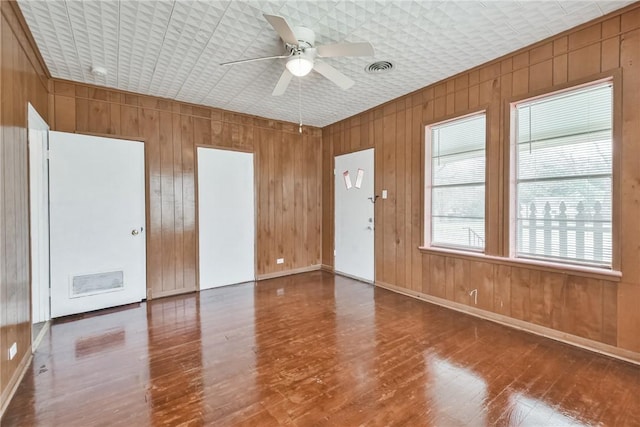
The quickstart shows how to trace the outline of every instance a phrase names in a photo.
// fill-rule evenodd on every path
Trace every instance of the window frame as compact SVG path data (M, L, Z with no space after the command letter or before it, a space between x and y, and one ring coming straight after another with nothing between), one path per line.
M487 250L487 204L487 166L489 162L488 151L489 132L490 132L488 107L478 108L463 113L445 117L431 122L423 123L422 131L423 133L423 153L422 157L423 165L422 169L423 185L423 209L422 224L423 230L422 234L423 242L421 249L427 249L446 252L451 252L483 256ZM485 158L485 165L484 178L483 182L485 191L484 206L484 245L482 249L476 249L469 247L450 245L433 245L431 241L433 224L432 217L432 175L431 128L453 122L470 118L475 116L483 116L485 120L484 152Z
M509 151L506 157L510 166L504 170L508 181L508 238L507 255L509 260L519 263L535 265L566 270L586 271L590 272L599 271L605 274L609 272L619 273L620 267L620 215L620 193L619 186L621 126L621 77L618 69L613 73L603 73L597 76L561 85L555 86L555 90L545 90L522 97L508 101L506 110L509 140L507 146ZM612 87L612 143L611 194L612 208L611 223L612 255L611 266L599 266L570 261L564 262L560 260L517 256L517 146L517 128L516 124L517 106L522 104L609 83Z

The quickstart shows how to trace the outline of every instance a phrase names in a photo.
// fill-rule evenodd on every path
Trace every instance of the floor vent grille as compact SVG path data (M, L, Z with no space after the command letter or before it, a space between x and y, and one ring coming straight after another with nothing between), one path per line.
M77 297L96 294L97 293L109 292L124 289L123 271L114 271L108 272L74 276L72 282L72 297Z

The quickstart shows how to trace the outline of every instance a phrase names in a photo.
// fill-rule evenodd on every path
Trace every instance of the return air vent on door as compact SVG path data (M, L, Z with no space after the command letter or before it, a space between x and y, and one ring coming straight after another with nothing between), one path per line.
M114 271L108 272L74 276L72 280L71 296L72 298L79 297L101 293L116 291L124 289L123 271Z

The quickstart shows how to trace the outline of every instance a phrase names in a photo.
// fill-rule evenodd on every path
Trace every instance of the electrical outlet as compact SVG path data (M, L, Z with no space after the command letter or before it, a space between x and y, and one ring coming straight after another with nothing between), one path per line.
M382 190L382 199L387 199L388 195L387 190Z
M276 261L277 264L283 264L284 262L284 258L278 258Z
M16 356L17 352L17 343L14 342L10 348L9 349L9 360L11 360Z

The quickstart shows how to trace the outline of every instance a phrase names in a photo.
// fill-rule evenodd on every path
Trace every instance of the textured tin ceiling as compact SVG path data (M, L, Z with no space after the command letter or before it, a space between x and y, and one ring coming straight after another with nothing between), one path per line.
M284 0L214 1L19 0L19 4L51 74L55 77L215 107L297 123L300 111L305 124L325 126L605 14L633 2L629 1L464 1L377 0L293 1ZM371 41L377 52L374 58L329 58L323 59L354 80L356 84L347 91L342 90L315 72L293 81L284 96L274 97L271 92L284 68L284 60L273 60L223 67L220 62L282 53L282 43L273 29L263 18L262 13L283 15L292 26L306 26L316 31L316 45L343 42ZM363 69L376 60L389 60L396 66L392 72L381 74L368 74ZM96 77L89 72L92 65L108 69L107 77Z

